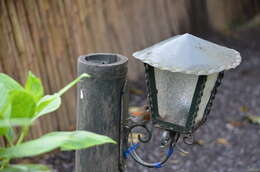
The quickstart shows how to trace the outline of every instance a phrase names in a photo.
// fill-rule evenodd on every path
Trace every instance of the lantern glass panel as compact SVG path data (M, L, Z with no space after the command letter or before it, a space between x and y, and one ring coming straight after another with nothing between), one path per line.
M198 76L196 75L172 72L155 68L155 75L156 87L158 91L157 95L158 103L158 109L161 120L185 127L188 119L190 107L191 107L192 100L198 80Z
M219 73L215 73L210 75L209 76L208 74L207 79L204 90L203 91L203 95L201 99L200 106L199 104L199 109L197 113L197 116L195 120L195 124L199 123L203 118L205 109L207 105L211 95L211 93L216 83Z

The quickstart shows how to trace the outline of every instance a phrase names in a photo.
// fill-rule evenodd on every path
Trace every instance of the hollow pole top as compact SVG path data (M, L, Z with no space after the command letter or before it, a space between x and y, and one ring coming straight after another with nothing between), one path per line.
M108 80L115 79L123 78L126 76L127 72L127 66L128 58L119 54L109 53L93 53L91 54L83 55L78 58L78 67L79 73L87 73L91 75L91 79L95 79L95 78Z
M128 58L119 54L111 53L90 53L92 54L83 55L79 57L79 62L90 66L101 67L111 67L116 66L127 63L128 62Z

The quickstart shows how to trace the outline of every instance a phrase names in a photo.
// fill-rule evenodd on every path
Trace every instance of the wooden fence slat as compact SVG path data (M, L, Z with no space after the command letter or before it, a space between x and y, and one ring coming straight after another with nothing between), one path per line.
M40 18L37 5L36 4L34 0L29 0L25 2L25 8L30 9L30 11L26 11L27 13L29 25L31 27L29 27L31 34L32 44L36 54L34 58L37 62L36 62L38 66L37 67L40 73L36 76L40 76L43 82L45 90L45 92L51 92L49 91L50 85L50 81L48 76L46 73L46 64L44 60L44 56L43 52L41 48L41 40L43 39L43 35L40 31L41 26L40 22ZM41 118L41 123L43 124L44 128L43 134L44 133L54 130L53 129L53 127L57 126L55 118L50 115L48 115ZM48 125L44 125L45 123L50 124Z
M29 29L30 28L29 25L24 7L24 3L21 3L21 1L15 4L16 9L17 13L18 22L21 27L20 26L21 32L21 37L24 43L23 46L24 52L20 59L23 61L25 61L25 67L24 72L26 72L29 70L36 74L37 76L41 77L41 73L40 73L37 61L37 58L35 58L35 50L32 44L32 41ZM37 123L34 127L34 129L32 133L30 134L35 135L32 137L36 137L43 134L46 129L45 125L41 125L41 123ZM25 78L24 81L25 83Z

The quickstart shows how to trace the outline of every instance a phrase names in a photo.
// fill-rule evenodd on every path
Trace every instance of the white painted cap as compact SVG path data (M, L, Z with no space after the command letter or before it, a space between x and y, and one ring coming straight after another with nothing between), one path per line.
M151 47L145 49L134 53L133 56L141 61L159 69L163 70L167 70L173 72L179 72L188 74L203 75L208 75L214 73L220 72L226 70L237 67L241 62L241 57L239 52L233 49L222 46L216 44L197 37L187 33L185 34L176 36L156 44Z

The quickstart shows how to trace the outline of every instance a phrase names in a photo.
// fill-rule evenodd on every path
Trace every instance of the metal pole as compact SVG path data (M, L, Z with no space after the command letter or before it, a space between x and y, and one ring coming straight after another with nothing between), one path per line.
M122 139L123 141L123 129L121 126L123 121L127 114L127 103L123 100L126 100L126 96L122 96L126 85L127 63L128 59L126 57L116 54L103 54L91 54L84 56L80 56L78 62L78 74L87 73L91 75L91 79L85 79L80 82L77 93L77 130L85 130L108 136L117 141L117 145L107 144L83 150L76 151L76 172L117 172L122 171L123 159L121 150L123 146Z

